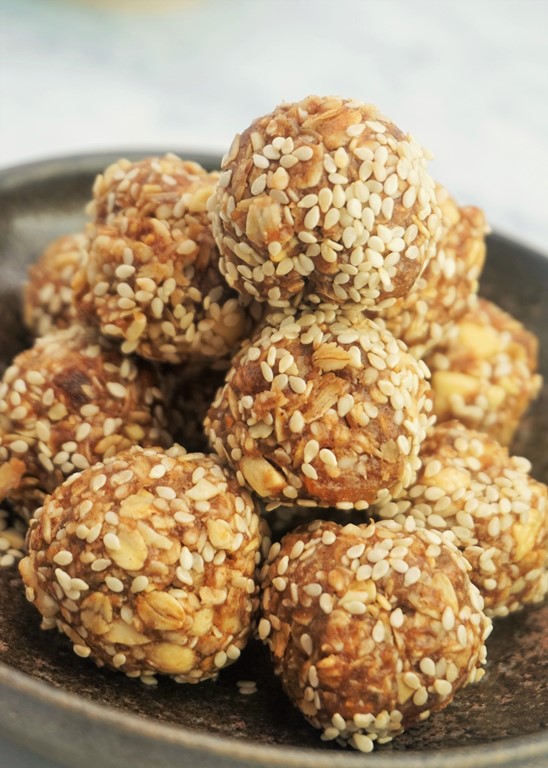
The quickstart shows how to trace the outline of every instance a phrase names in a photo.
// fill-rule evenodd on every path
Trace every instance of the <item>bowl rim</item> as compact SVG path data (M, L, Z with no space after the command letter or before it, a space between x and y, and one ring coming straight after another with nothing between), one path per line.
M259 766L317 768L363 768L364 755L358 752L322 750L274 744L266 745L256 742L194 730L183 725L177 726L127 712L57 688L26 673L0 662L0 687L104 726L114 728L128 736L137 735L159 745L166 743L214 757L237 759ZM548 729L524 736L511 737L478 745L446 748L430 751L410 750L403 752L374 752L366 757L380 768L470 768L486 768L497 765L518 765L523 762L548 756ZM0 169L0 192L8 193L24 183L45 181L53 175L70 176L83 173L96 174L108 165L123 157L134 160L148 156L166 154L164 149L150 148L146 149L116 150L73 154L32 161ZM180 156L211 168L219 164L220 158L217 152L195 151L188 148L174 151ZM529 258L543 262L548 270L547 258L540 252L497 230L490 237L526 252Z

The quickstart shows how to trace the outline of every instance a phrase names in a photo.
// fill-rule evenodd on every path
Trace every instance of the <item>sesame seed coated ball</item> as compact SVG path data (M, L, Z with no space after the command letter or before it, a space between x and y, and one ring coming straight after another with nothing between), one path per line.
M44 617L43 628L56 627L69 637L77 654L149 682L156 673L173 675L181 682L195 682L216 676L220 669L236 660L248 640L258 599L255 578L264 528L250 498L215 457L187 453L178 445L165 451L135 447L69 478L46 501L33 520L27 539L29 554L19 565L28 598Z
M214 232L221 255L220 267L228 283L240 292L276 306L320 301L379 309L408 292L433 253L440 234L440 220L433 181L426 171L427 152L371 105L342 98L311 96L297 103L281 104L271 113L254 121L242 134L236 136L223 162L216 194L210 201Z
M228 288L219 271L217 251L206 212L206 202L216 186L217 174L207 172L196 163L183 161L173 154L160 158L150 158L134 163L122 159L98 176L94 186L94 199L88 209L94 220L88 227L90 243L85 263L74 282L75 300L79 310L88 321L98 323L102 333L119 341L124 353L136 352L145 358L179 364L188 358L211 359L230 356L235 346L248 332L251 319L236 293Z
M434 393L434 409L439 422L457 419L469 428L488 433L505 446L510 443L525 411L540 391L542 379L537 372L538 356L538 339L518 321L488 300L479 299L477 306L469 310L457 324L444 344L437 347L425 360L432 373L432 385Z
M0 385L0 467L0 488L21 516L28 519L42 503L45 495L52 492L67 476L136 443L147 445L170 444L171 440L166 432L161 395L156 377L147 365L139 365L79 325L37 339L33 347L19 354L5 372Z
M267 501L312 506L366 509L369 504L401 495L415 478L420 444L425 437L431 406L426 366L407 352L403 344L371 320L363 319L361 326L354 326L353 319L333 310L304 311L288 314L275 325L264 325L260 333L238 355L204 422L211 446L235 468L238 480Z
M36 336L42 336L55 330L67 328L76 322L76 310L72 302L72 281L81 264L87 242L86 236L81 233L60 236L49 244L38 259L28 270L28 280L23 289L23 316L26 327Z
M476 305L479 279L485 259L485 237L487 229L483 212L473 206L459 207L442 186L436 183L437 200L440 206L443 233L434 254L410 291L404 296L397 299L394 304L379 312L369 314L376 319L382 319L388 329L398 338L406 343L411 353L418 357L422 357L435 346L443 342L454 327L455 322Z
M467 574L468 564L453 545L443 543L439 534L415 527L412 518L403 526L391 521L342 527L329 521L316 521L287 534L280 543L273 544L261 574L262 596L259 636L267 643L285 691L313 726L323 729L322 739L347 743L364 752L372 751L374 743L386 743L403 730L450 704L457 690L482 678L486 652L484 643L492 624L483 612L483 600Z
M467 429L456 421L436 426L421 448L422 465L415 484L407 490L404 499L384 505L374 510L375 515L403 522L410 516L430 530L436 530L458 547L472 567L470 577L482 594L488 616L504 616L528 604L542 601L548 590L548 487L530 476L531 463L525 458L509 456L507 450L487 435Z

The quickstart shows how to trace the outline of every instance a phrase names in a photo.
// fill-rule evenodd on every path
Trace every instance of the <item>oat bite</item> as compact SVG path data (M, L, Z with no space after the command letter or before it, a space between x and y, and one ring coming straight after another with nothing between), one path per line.
M67 328L77 322L77 313L72 301L72 281L81 265L87 245L87 238L82 232L59 237L49 244L35 263L30 266L28 272L28 279L23 288L23 319L27 329L36 336L43 336L57 329Z
M87 210L93 219L87 230L90 240L86 261L73 283L77 308L87 321L98 324L102 333L118 341L124 354L135 352L148 359L178 364L190 358L211 359L230 357L235 346L249 332L252 318L235 292L228 288L219 271L217 251L206 212L206 202L217 182L217 174L207 172L197 163L183 161L173 154L132 163L121 159L96 178L93 190L94 198Z
M370 313L371 317L385 323L386 327L398 338L405 342L411 353L420 358L445 340L461 317L476 306L479 281L486 255L485 237L488 231L483 212L478 208L471 206L459 207L444 187L436 183L436 195L441 210L442 234L435 253L409 292L404 296L397 299L393 305L377 313Z
M220 267L228 283L241 293L280 307L303 301L379 309L407 293L434 252L441 230L434 183L426 170L428 153L371 105L343 98L311 96L297 103L280 104L273 112L255 120L241 135L237 134L223 162L216 194L210 201L214 233L221 255Z
M366 319L357 327L353 319L336 310L304 310L287 314L274 325L264 325L260 333L236 356L226 382L210 408L205 423L211 446L234 467L238 481L272 504L296 504L308 506L367 509L369 504L400 496L413 481L419 465L418 452L430 420L431 403L427 368L387 331Z
M173 676L180 682L196 683L216 676L220 669L236 660L249 637L259 596L255 578L265 528L251 500L216 457L187 453L178 445L166 450L136 447L72 476L47 499L32 521L27 540L29 555L19 564L28 598L43 616L43 628L56 627L69 638L77 655L153 683L156 672Z
M372 751L374 743L385 744L400 732L448 705L461 687L481 679L486 655L485 642L492 625L484 613L482 597L467 576L468 564L454 546L444 543L438 533L416 528L412 517L403 525L390 521L343 527L329 521L318 521L298 528L273 545L261 573L262 599L258 634L268 646L285 691L313 726L323 730L322 739L347 743L364 752Z
M27 520L43 502L45 495L52 492L71 472L83 469L136 443L146 445L169 445L172 441L165 429L162 395L152 368L120 354L117 349L80 325L36 339L34 346L18 355L6 371L0 384L0 496L8 497L16 512Z
M537 373L538 359L538 339L518 321L490 301L480 298L476 307L471 309L462 318L444 344L436 348L425 360L432 373L432 385L434 392L434 409L439 423L456 418L469 428L485 432L504 445L510 444L525 411L538 394L542 385L542 377Z
M548 487L530 476L531 463L523 457L509 456L507 449L485 434L466 429L462 424L452 421L435 427L421 447L421 467L415 484L407 490L403 499L374 509L375 516L394 519L402 524L410 516L419 524L438 532L458 547L472 567L470 577L483 596L486 613L491 616L504 616L529 604L541 601L548 591Z

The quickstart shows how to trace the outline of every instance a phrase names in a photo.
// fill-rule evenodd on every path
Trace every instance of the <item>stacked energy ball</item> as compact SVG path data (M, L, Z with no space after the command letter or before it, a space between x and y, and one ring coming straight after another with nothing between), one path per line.
M172 155L111 165L95 182L86 232L52 243L28 277L24 314L28 327L41 337L8 368L0 388L0 492L30 524L21 570L28 598L42 614L44 628L57 627L69 637L77 654L151 683L158 672L188 683L209 678L237 658L253 631L267 645L287 695L324 738L368 751L449 704L459 689L482 678L491 620L543 599L547 590L548 513L547 486L531 478L528 460L510 456L507 447L527 406L539 390L536 339L513 318L477 296L487 229L481 210L460 207L428 173L429 153L374 107L354 100L313 97L280 106L236 136L217 173ZM270 546L267 520L290 530Z

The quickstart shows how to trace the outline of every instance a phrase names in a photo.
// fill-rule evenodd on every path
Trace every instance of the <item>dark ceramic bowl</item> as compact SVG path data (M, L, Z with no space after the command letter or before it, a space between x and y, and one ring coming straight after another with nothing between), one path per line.
M0 571L0 732L38 752L77 768L169 768L198 765L204 768L268 767L351 768L366 765L376 768L452 768L500 766L539 768L548 766L548 604L498 622L489 641L487 673L482 684L466 688L446 711L438 714L368 756L322 743L318 735L290 705L272 674L264 650L253 643L238 662L221 674L218 681L183 687L165 679L152 689L78 659L62 636L38 630L38 614L25 600L16 569ZM60 234L78 230L84 221L83 210L94 176L118 155L66 158L25 166L0 173L0 370L29 341L20 321L20 291L26 268L48 241ZM491 235L481 292L515 315L540 336L544 346L541 369L548 380L548 260L501 235ZM530 457L537 478L548 482L548 390L547 386L529 413L514 446L514 452ZM241 696L235 683L242 679L256 680L259 690L253 695ZM217 157L195 157L209 168L218 163Z

